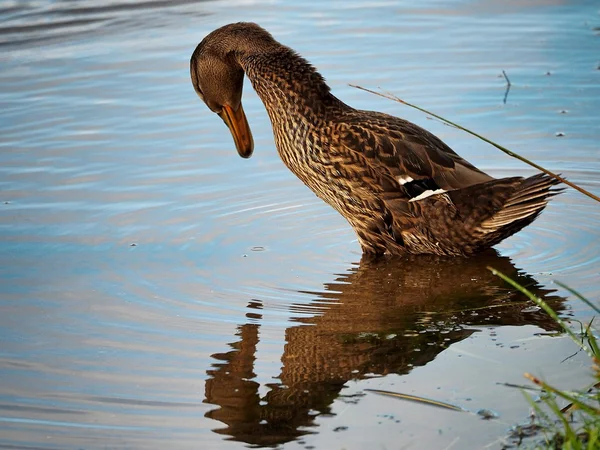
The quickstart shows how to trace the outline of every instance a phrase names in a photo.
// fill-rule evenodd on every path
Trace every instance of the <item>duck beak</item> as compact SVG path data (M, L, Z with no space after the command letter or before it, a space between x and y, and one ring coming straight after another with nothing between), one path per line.
M228 105L224 105L221 112L218 113L230 130L232 135L239 155L244 158L249 158L253 152L253 138L241 103L236 111Z

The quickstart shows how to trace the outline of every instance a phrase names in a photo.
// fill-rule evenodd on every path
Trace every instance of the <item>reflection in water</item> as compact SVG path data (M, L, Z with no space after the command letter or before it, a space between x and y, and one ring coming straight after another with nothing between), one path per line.
M257 445L271 445L287 442L307 432L305 428L313 425L315 413L330 414L330 406L348 380L388 374L407 374L413 367L425 365L450 345L471 335L475 330L468 326L533 324L548 330L558 330L556 324L544 314L531 306L523 295L513 290L487 270L486 266L492 266L526 286L559 310L561 299L550 295L552 291L542 289L531 276L518 272L508 257L500 257L493 251L468 259L458 258L414 257L401 263L397 260L362 261L359 265L325 286L325 293L318 293L315 302L319 315L295 320L302 323L287 329L280 383L269 385L270 391L261 399L253 368L259 336L261 302L253 300L248 307L254 310L246 315L253 322L240 325L230 352L212 355L217 361L208 373L205 402L220 406L206 415L227 424L226 428L214 430L235 440Z
M460 369L472 369L478 361L439 350L471 332L465 323L541 323L540 318L504 304L521 299L480 267L447 267L424 270L367 263L343 266L341 277L327 275L342 263L358 259L351 229L287 172L275 150L270 122L258 97L247 86L245 98L260 154L242 162L233 149L227 129L201 108L189 84L189 56L199 39L221 24L242 20L256 21L313 61L334 87L334 92L356 107L381 110L423 124L496 176L532 174L527 166L417 112L350 88L348 82L387 90L468 125L596 193L600 193L598 46L598 2L541 0L325 2L321 1L83 0L0 1L0 383L0 449L236 449L245 444L224 442L224 438L257 443L289 441L301 433L348 425L345 432L311 437L317 448L359 448L363 435L373 438L372 448L394 449L431 441L448 414L431 407L409 432L383 434L376 416L388 412L388 399L370 395L368 415L361 421L366 398L339 397L370 383L342 382L385 371L403 373L440 355L422 371L435 378L434 369L447 370L443 384L464 397L520 420L526 413L525 401L506 402L505 390L468 385L477 375L456 376ZM567 190L534 225L499 249L546 284L556 277L592 298L599 298L600 208L583 196ZM587 365L559 363L573 349L567 340L535 339L513 350L496 348L485 332L459 344L497 363L497 381L519 381L522 370L537 370L573 388L588 383ZM461 436L454 448L480 448L505 431L499 422L475 428L459 417L457 427L443 434ZM336 421L310 415L340 410L353 399L360 403ZM588 321L594 313L573 299L570 310L576 319ZM196 392L208 379L207 404L196 405ZM501 107L505 86L503 68L513 83L506 107ZM238 337L229 322L242 310L256 315L239 319ZM400 381L421 386L417 369ZM529 327L504 334L529 339ZM288 316L310 316L316 309L318 318L288 322ZM321 291L314 294L285 293L294 288ZM493 264L508 272L514 269L497 259ZM510 362L524 361L514 375ZM394 376L376 382L389 385Z

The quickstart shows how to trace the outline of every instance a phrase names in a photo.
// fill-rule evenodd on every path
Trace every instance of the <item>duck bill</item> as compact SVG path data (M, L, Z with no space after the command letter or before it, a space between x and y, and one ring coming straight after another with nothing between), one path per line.
M223 120L230 130L232 135L239 155L244 158L249 158L253 152L253 138L241 103L236 111L228 105L224 105L222 111L218 114Z

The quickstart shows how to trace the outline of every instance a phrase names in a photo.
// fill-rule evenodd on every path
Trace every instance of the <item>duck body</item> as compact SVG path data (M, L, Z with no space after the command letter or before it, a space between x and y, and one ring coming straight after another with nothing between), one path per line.
M559 182L541 173L528 178L517 177L494 179L462 158L434 135L411 122L382 113L354 109L336 98L315 68L291 49L279 43L265 30L253 23L235 23L215 30L200 43L191 58L191 77L195 90L211 110L221 116L230 129L239 154L248 158L253 152L252 136L241 104L243 76L247 76L264 104L272 124L276 147L285 165L318 196L344 216L355 230L364 253L375 255L431 254L455 256L469 256L494 245L531 223L545 207L549 198L559 191L551 188Z

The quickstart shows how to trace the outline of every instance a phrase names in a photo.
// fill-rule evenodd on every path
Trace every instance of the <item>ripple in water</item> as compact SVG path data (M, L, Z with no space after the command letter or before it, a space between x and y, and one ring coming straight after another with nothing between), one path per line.
M0 77L0 305L0 380L0 446L15 448L171 448L240 446L230 440L259 445L303 445L293 439L329 448L328 430L337 429L335 441L395 447L409 431L426 448L447 448L460 432L483 447L505 433L505 423L522 422L527 412L520 399L483 382L486 367L503 381L540 367L579 386L588 382L579 365L557 364L573 351L565 340L541 337L556 330L555 324L487 271L487 264L517 278L561 311L584 320L592 314L549 284L556 277L592 297L598 295L598 206L570 190L554 199L538 221L488 254L469 260L416 259L402 263L361 261L360 249L349 225L290 174L277 157L267 114L248 85L243 98L258 150L250 161L239 159L227 129L199 103L189 82L188 59L197 42L217 25L244 19L259 22L318 66L341 99L359 108L380 110L407 118L433 131L469 160L495 176L527 175L533 172L467 136L405 108L348 87L347 83L382 87L478 131L597 193L599 187L597 73L595 63L597 40L590 22L596 13L586 6L456 2L345 4L290 2L285 7L249 2L156 1L42 2L4 2L0 7L0 46L3 50ZM502 410L503 423L477 427L431 410L414 426L421 410L364 395L363 387L408 391L461 404L469 397L486 409ZM393 409L406 412L392 430L368 421ZM502 70L506 70L513 84L505 105Z

